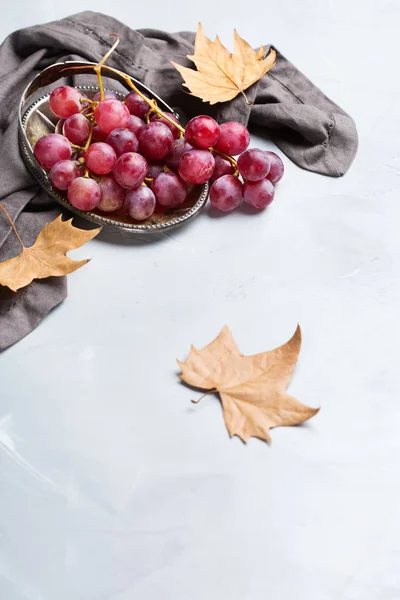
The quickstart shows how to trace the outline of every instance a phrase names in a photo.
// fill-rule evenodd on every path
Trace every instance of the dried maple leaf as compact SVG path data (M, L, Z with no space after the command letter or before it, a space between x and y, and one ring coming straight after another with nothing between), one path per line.
M15 291L29 284L34 279L40 279L52 276L61 276L73 272L87 263L90 259L76 261L66 256L66 252L81 246L96 236L100 232L101 228L90 230L82 230L72 226L72 220L62 221L61 215L52 222L46 225L39 234L33 246L25 247L10 217L2 205L0 207L6 214L22 246L22 253L15 257L0 263L0 284L6 286Z
M276 52L272 49L266 58L263 58L266 51L262 46L257 52L234 30L234 51L231 55L221 42L218 36L213 42L205 36L201 23L199 23L195 43L195 54L187 57L195 63L197 71L182 66L171 61L173 65L180 73L184 80L184 84L192 94L211 104L228 101L241 93L249 104L244 91L263 76L270 69L275 65Z
M230 436L237 435L245 442L252 436L271 442L269 430L275 426L294 425L305 422L320 410L308 407L286 393L286 389L296 364L301 344L301 330L298 326L295 333L286 344L273 350L250 356L241 355L229 329L226 325L214 341L201 350L191 347L187 361L178 363L182 371L181 378L185 383L198 388L220 392L225 423Z

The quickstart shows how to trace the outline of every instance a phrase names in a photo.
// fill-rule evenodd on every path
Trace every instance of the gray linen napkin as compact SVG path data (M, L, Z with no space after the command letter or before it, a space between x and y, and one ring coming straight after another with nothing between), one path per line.
M27 245L32 244L41 228L58 214L59 210L35 182L23 163L18 147L17 112L19 98L25 86L37 73L50 64L65 60L80 60L99 61L110 46L109 32L118 32L122 41L107 63L128 73L145 84L188 118L206 112L221 121L235 120L265 128L265 132L290 159L304 169L335 177L343 175L349 167L357 151L357 133L353 120L341 109L330 100L277 51L277 66L250 89L248 95L255 102L250 108L240 96L229 103L212 107L189 95L182 93L182 79L170 63L171 58L182 65L193 66L185 56L193 53L194 33L184 32L171 34L151 29L134 31L111 17L92 12L84 12L64 19L14 32L0 46L0 200L15 221L22 238ZM35 282L15 294L0 285L0 351L19 340L37 326L46 314L67 296L66 278L50 278ZM19 244L4 214L0 210L0 262L19 253Z

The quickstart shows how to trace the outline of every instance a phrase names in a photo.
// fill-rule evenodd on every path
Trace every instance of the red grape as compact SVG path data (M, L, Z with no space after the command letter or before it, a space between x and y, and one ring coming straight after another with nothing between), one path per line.
M119 99L117 94L114 92L110 90L104 90L104 98L102 99ZM93 96L93 101L100 101L100 91Z
M136 188L128 191L125 197L125 208L130 217L133 219L141 221L150 217L154 212L156 204L156 199L153 191L144 185L141 185Z
M83 211L87 211L92 210L99 204L101 196L100 187L95 180L83 177L77 177L71 184L68 189L68 199L73 206Z
M118 158L113 171L116 181L124 188L134 188L140 185L144 180L147 170L147 163L144 157L140 154L131 152L122 155Z
M99 127L103 132L108 134L116 128L127 127L129 120L129 111L123 103L116 99L108 99L100 102L94 110L94 117Z
M167 156L171 150L174 140L171 131L163 123L157 122L153 122L146 125L141 131L139 141L140 150L145 157L151 160L158 160Z
M220 125L220 135L216 147L217 150L226 154L233 156L240 154L246 150L250 142L250 136L249 132L245 126L237 122L226 122Z
M217 209L224 212L229 212L235 209L241 202L243 195L242 184L237 177L227 174L229 175L224 175L214 182L210 190L210 203Z
M138 117L144 117L150 109L149 104L135 92L130 92L125 98L125 103L130 113L130 114L134 115Z
M177 172L179 164L180 159L183 153L193 149L194 148L183 139L178 139L174 141L171 151L165 159L165 162L168 168L172 171Z
M36 158L42 167L49 169L55 164L61 160L68 160L71 156L71 148L68 140L63 135L57 134L49 134L40 138L36 143L34 147L34 153Z
M139 140L140 133L144 126L145 126L145 122L141 119L138 117L134 115L130 115L130 118L128 123L127 128L131 130L136 136Z
M280 157L275 153L271 151L265 151L265 155L266 154L270 162L270 170L267 176L268 180L274 185L279 182L282 178L284 173L284 165Z
M147 178L154 178L159 174L165 171L161 164L151 163L149 163L146 175Z
M274 185L266 178L262 180L253 182L251 181L245 181L243 188L243 195L246 203L258 209L262 209L269 205L274 200Z
M239 157L237 163L237 167L243 178L252 181L258 181L263 179L268 175L270 168L270 162L265 152L259 149L250 149L242 153Z
M71 142L77 145L81 145L85 143L89 136L90 132L90 123L86 117L80 113L72 115L65 120L63 127L63 132L65 136Z
M100 142L106 142L108 135L108 134L104 132L96 125L93 129L92 136L93 139Z
M63 160L56 163L51 169L49 173L49 177L54 187L60 190L67 190L73 180L79 177L79 171L78 167L74 161L68 160Z
M186 183L201 184L209 180L213 173L215 163L213 155L209 151L193 149L183 154L182 155L179 162L179 174Z
M119 155L129 152L137 152L139 144L138 140L134 133L127 128L117 128L110 133L107 138L107 142L115 151L118 157Z
M113 148L109 144L101 142L98 142L91 144L85 154L85 158L86 164L90 171L98 175L104 175L112 171L117 160L117 156Z
M224 175L229 174L233 174L235 171L235 169L229 161L223 157L217 155L214 156L215 163L215 167L211 178L211 182L213 182Z
M119 210L123 206L125 194L125 190L117 183L112 175L107 175L100 178L99 184L101 195L100 201L98 205L98 209L104 212L113 212Z
M174 138L174 139L178 139L180 136L180 130L176 127L169 121L163 117L158 116L160 115L154 114L151 118L151 122L160 122L167 126L170 130ZM179 121L177 117L172 113L165 111L164 112L165 116L166 115L170 118L175 122L179 124Z
M217 122L211 117L204 115L199 115L190 120L185 129L185 138L189 144L202 149L206 149L215 146L218 140L220 133L220 128Z
M171 172L166 172L158 175L153 181L151 185L151 189L154 193L158 203L165 207L171 208L176 207L183 203L185 201L187 194L187 189L185 183L175 174Z
M66 119L72 115L80 112L82 107L80 100L82 96L80 91L73 87L69 86L59 86L51 94L49 100L50 108L55 115L61 118Z

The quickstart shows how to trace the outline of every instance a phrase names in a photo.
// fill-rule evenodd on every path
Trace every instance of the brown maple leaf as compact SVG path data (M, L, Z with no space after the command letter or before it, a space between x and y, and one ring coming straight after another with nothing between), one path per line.
M81 246L93 238L100 232L101 228L89 230L82 230L72 226L72 220L63 221L61 215L52 222L45 225L34 243L30 248L25 246L5 208L0 203L0 207L9 219L22 247L21 253L15 257L0 263L0 285L6 286L15 291L29 284L34 279L40 279L52 276L61 276L73 272L87 263L89 259L77 261L66 256L67 252Z
M224 420L230 436L238 435L245 443L251 437L257 437L270 443L269 429L277 426L294 425L304 422L317 413L319 409L310 408L286 393L286 388L290 380L296 364L301 344L301 331L299 325L291 339L282 346L270 351L250 356L241 355L229 329L226 325L214 341L201 350L191 347L187 361L178 363L182 371L181 378L185 383L198 388L220 392Z
M249 104L244 91L267 73L275 64L276 52L272 49L264 59L265 50L262 46L257 52L234 30L234 50L232 54L224 47L218 36L213 42L205 36L201 23L199 23L195 43L195 54L187 56L196 66L197 70L190 69L171 61L173 65L180 73L184 80L184 84L192 94L211 104L228 101L241 93Z

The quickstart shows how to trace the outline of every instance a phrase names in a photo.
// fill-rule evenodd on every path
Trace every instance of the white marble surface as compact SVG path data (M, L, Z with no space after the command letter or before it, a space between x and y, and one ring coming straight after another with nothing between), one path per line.
M177 0L166 10L162 0L136 6L123 0L76 3L19 0L6 6L0 25L1 38L16 28L90 8L113 14L133 27L153 26L170 30L193 29L201 19L209 35L219 32L227 44L234 25L253 45L271 41L328 94L356 118L360 137L360 151L349 173L338 181L305 172L286 161L286 175L269 210L257 217L239 213L213 219L205 212L190 225L154 243L131 243L117 236L102 236L74 254L93 257L91 264L69 277L69 297L35 332L0 356L0 599L7 600L294 600L398 600L400 596L400 437L399 364L400 236L400 86L398 73L400 6L397 0L315 0L243 3L206 0L199 5ZM322 405L319 415L303 427L274 429L272 446L253 439L246 446L227 435L218 401L211 397L196 407L190 404L192 393L177 382L175 357L185 357L191 342L202 347L228 322L244 352L252 353L276 346L290 337L298 321L303 327L304 345L290 392L311 405ZM253 145L272 146L254 137Z

